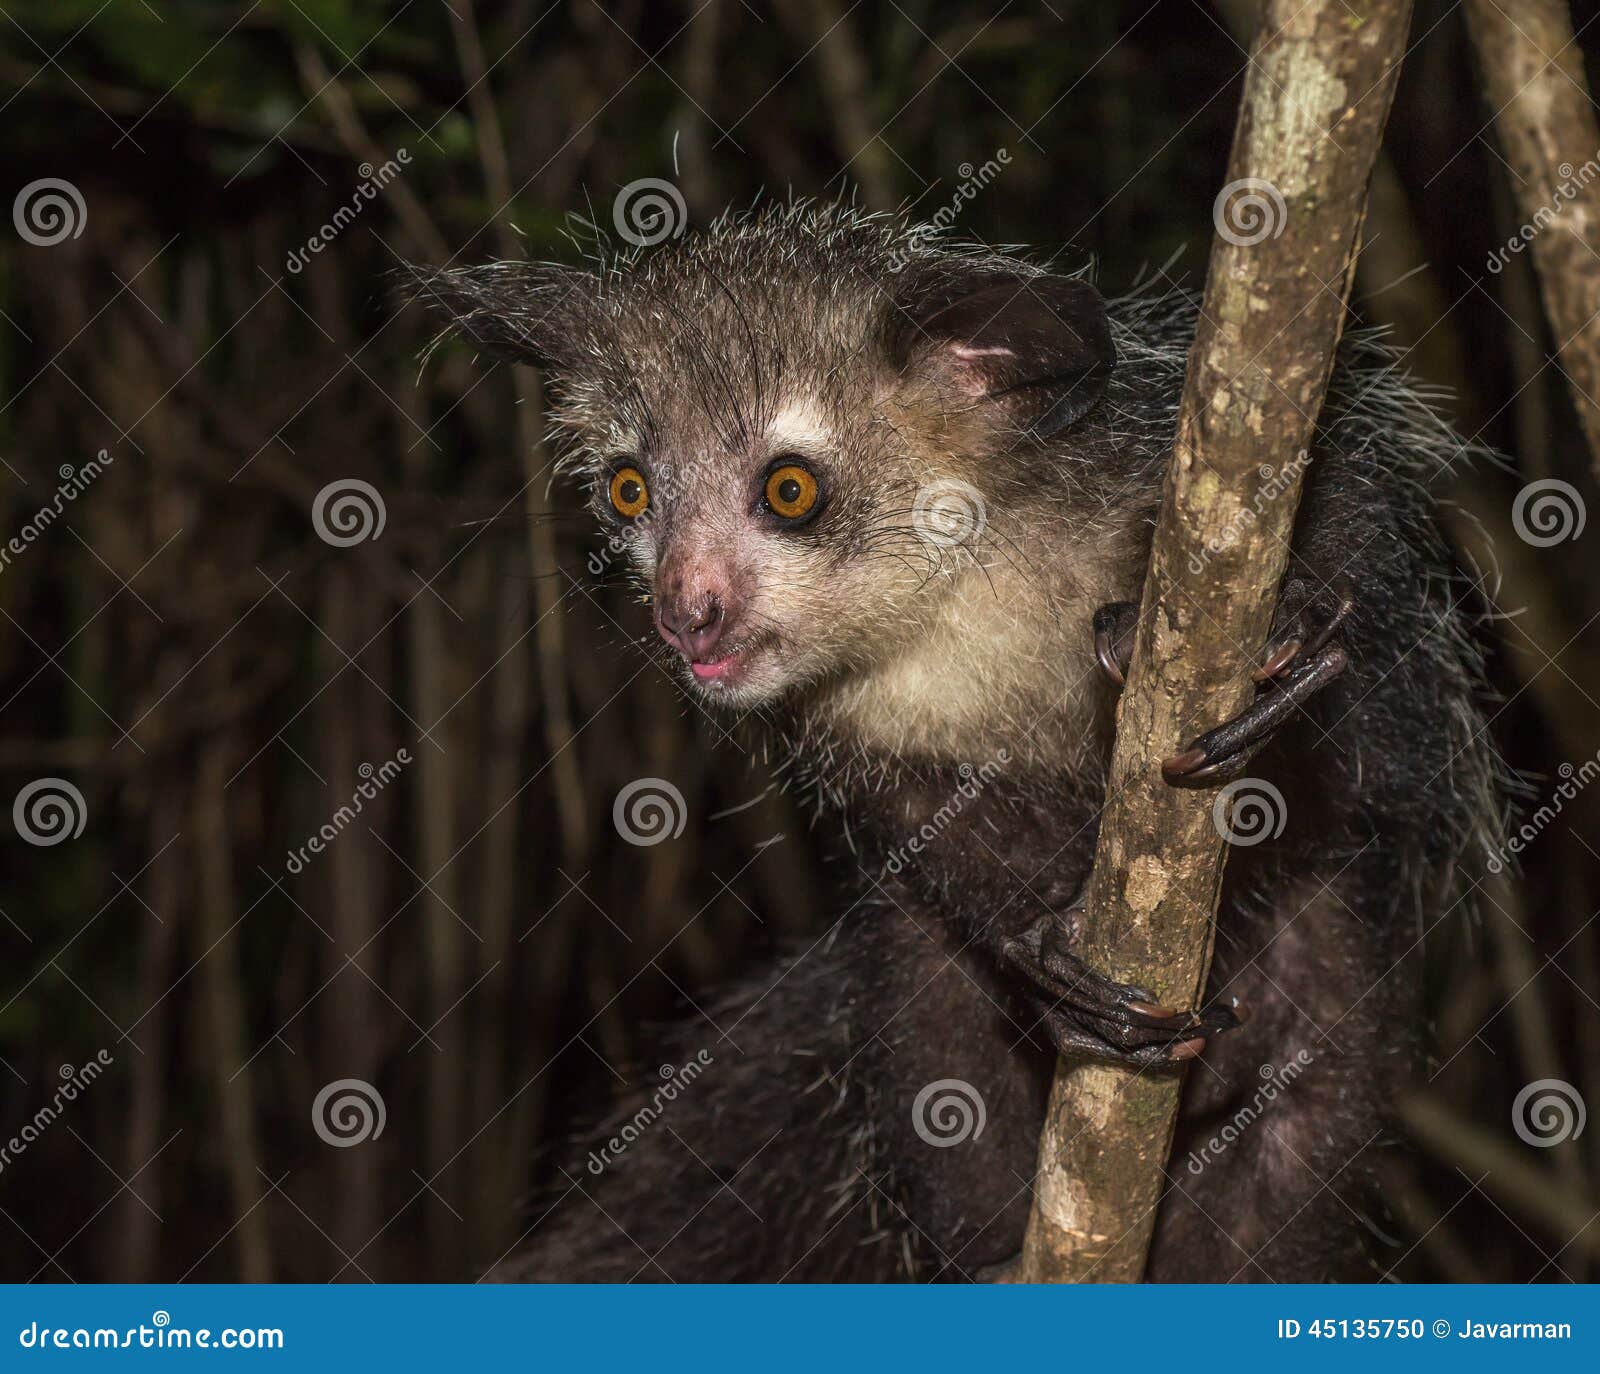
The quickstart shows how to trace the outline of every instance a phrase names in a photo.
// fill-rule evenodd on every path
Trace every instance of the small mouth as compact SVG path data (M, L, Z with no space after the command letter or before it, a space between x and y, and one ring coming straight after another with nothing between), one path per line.
M742 655L742 650L735 650L727 655L713 660L694 660L690 662L690 669L695 678L701 681L724 681L738 672Z
M689 660L689 668L697 682L709 686L733 687L747 674L751 661L759 650L759 644L752 639L709 657Z

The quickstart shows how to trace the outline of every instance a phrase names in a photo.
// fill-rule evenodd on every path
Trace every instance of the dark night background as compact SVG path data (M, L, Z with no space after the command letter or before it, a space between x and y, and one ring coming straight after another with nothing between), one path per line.
M4 201L40 177L70 181L84 203L81 233L46 247L0 232L0 532L9 537L52 500L61 467L113 461L0 576L0 800L60 777L85 799L82 834L43 848L0 826L0 1138L34 1118L69 1069L106 1052L112 1066L0 1173L0 1276L10 1280L459 1279L479 1276L527 1229L526 1201L556 1178L550 1146L657 1069L651 1030L780 939L825 926L833 906L820 846L766 764L692 706L631 644L648 625L623 588L585 568L599 541L572 490L547 486L536 395L452 345L423 360L433 323L395 302L385 278L399 263L575 256L574 215L609 236L617 190L641 177L675 182L695 224L761 196L848 194L931 218L974 167L1007 150L1005 170L958 208L954 233L1093 258L1108 292L1161 273L1200 286L1239 93L1247 0L1035 4L418 0L7 0L0 13ZM1354 305L1362 321L1389 327L1423 379L1453 389L1456 423L1510 456L1440 492L1454 534L1500 568L1491 657L1495 735L1535 799L1600 748L1600 597L1586 539L1534 549L1511 533L1511 501L1523 482L1553 475L1597 496L1525 253L1491 274L1485 259L1520 223L1457 5L1421 0L1380 169ZM1559 1078L1600 1104L1600 795L1583 792L1528 850L1521 874L1486 877L1483 922L1429 935L1433 1065L1405 1112L1420 1143L1389 1167L1389 1261L1402 1279L1587 1279L1600 1277L1600 1129L1540 1150L1511 1133L1511 1100L1532 1079ZM647 849L621 843L610 814L618 789L642 775L671 778L688 803L684 836ZM311 1127L318 1090L344 1078L376 1086L386 1126L359 1149L333 1149ZM387 512L382 537L340 548L318 537L310 512L334 478L370 482ZM288 856L400 748L413 760L328 850L289 873ZM404 152L403 165L301 271L287 263L373 173ZM1583 3L1573 16L1594 73L1600 29Z

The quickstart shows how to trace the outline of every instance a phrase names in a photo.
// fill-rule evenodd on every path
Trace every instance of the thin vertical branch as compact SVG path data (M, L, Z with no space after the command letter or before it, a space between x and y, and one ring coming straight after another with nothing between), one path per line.
M1529 244L1561 362L1596 471L1600 475L1600 285L1600 179L1594 168L1600 149L1600 132L1565 0L1467 0L1466 13L1503 151L1514 175L1514 192L1524 220L1511 243L1496 250L1509 256Z
M1409 0L1269 0L1251 56L1201 314L1182 400L1108 782L1095 865L1086 896L1084 957L1120 980L1145 984L1175 1006L1198 1003L1208 974L1225 853L1210 794L1168 787L1158 765L1204 729L1237 713L1251 700L1253 660L1265 640L1288 554L1302 468L1294 459L1310 446L1341 331L1369 178L1391 102L1410 11ZM1058 1069L1040 1145L1040 1168L1019 1276L1026 1281L1133 1281L1143 1274L1175 1121L1182 1074L1063 1063ZM1265 498L1263 465L1288 485L1274 500ZM1254 195L1257 218L1242 215L1230 192Z
M156 1157L167 1115L172 1011L165 995L172 983L170 972L177 941L184 869L182 846L172 844L182 825L182 797L180 788L168 784L151 789L145 829L148 856L146 910L141 913L139 1005L147 1009L139 1034L144 1054L134 1056L126 1146L127 1172L131 1177ZM131 1189L124 1203L114 1273L126 1282L156 1281L157 1225L163 1194L163 1172L159 1160L142 1174L137 1196ZM162 655L147 695L151 705L182 675L183 653L170 649Z
M845 161L845 172L860 185L863 200L869 208L884 210L895 206L895 168L873 107L871 74L853 28L856 14L870 15L870 10L842 10L838 0L782 0L776 11L798 40L815 53L819 77L826 97L825 110L833 126L838 150Z
M540 379L531 368L512 369L517 395L517 428L524 464L536 622L535 630L545 731L565 856L569 864L582 866L589 849L589 818L578 763L565 669L562 572L555 554L547 491L552 476L543 434L543 399ZM497 250L506 258L522 255L509 221L511 180L501 121L491 92L474 4L464 0L453 25L487 189L493 206Z
M374 983L384 975L377 946L379 887L371 860L373 846L352 835L328 848L325 897L333 941L326 949L326 981L338 990L319 1004L325 1018L319 1044L327 1078L356 1078L373 1084L382 1061L381 1026ZM363 762L362 743L351 724L364 718L372 688L363 680L345 676L318 698L316 717L320 758L327 761L332 794L351 786ZM372 618L362 573L341 564L331 569L323 584L316 620L326 631L326 639L319 637L318 666L325 680L339 678L345 662L340 646L359 646L369 637ZM380 1174L361 1150L335 1150L334 1240L347 1254L367 1245L379 1228ZM348 965L358 962L368 977ZM420 751L434 746L419 741ZM302 1104L308 1118L311 1104Z
M512 1238L513 1213L504 1205L507 1196L516 1196L540 1117L526 1109L527 1093L512 1112L495 1116L509 1094L506 1083L507 1043L524 1049L542 1063L550 1049L538 1042L544 1026L529 1026L513 1001L519 878L528 857L518 842L520 816L517 807L500 807L484 831L475 920L483 939L478 951L482 985L477 995L478 1023L488 1031L472 1056L472 1119L494 1123L487 1135L489 1167L474 1169L470 1217L477 1246L490 1255L500 1254ZM489 797L512 796L521 777L530 713L527 598L497 556L489 565L500 592L488 600L495 627L488 718L482 741L484 792Z
M416 852L426 884L417 902L425 942L429 1037L424 1043L427 1114L425 1131L428 1174L447 1195L450 1182L437 1178L457 1152L466 1098L463 1014L451 1011L467 989L465 940L456 867L456 806L464 788L481 774L474 761L464 756L466 741L448 718L457 690L446 683L453 656L446 641L447 603L437 591L416 598L408 610L404 630L413 714L434 743L419 739L415 796ZM430 1244L438 1256L458 1259L462 1240L446 1206L435 1206L429 1212ZM427 428L417 388L402 383L396 390L400 414L396 435L401 445ZM427 449L420 441L410 449L409 476L419 483Z
M263 1182L250 1070L246 1060L242 986L237 970L236 891L231 835L223 802L226 783L234 767L225 735L219 732L202 742L193 798L195 851L198 864L199 894L196 923L207 1054L220 1121L222 1151L236 1223L233 1233L241 1282L264 1283L272 1279L272 1268L265 1214L258 1205ZM222 681L220 663L213 676Z

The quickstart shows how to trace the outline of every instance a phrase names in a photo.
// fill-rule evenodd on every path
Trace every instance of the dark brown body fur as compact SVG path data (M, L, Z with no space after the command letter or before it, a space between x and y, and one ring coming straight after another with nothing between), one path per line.
M964 781L954 768L841 799L856 821L856 899L824 937L729 993L710 1014L727 1035L704 1078L598 1180L570 1165L571 1187L497 1276L507 1279L882 1281L969 1280L1019 1252L1054 1054L1028 1001L996 967L996 942L1072 899L1092 863L1099 789L1080 778L997 778L898 877L881 875L881 856L928 823ZM1428 727L1455 712L1427 660L1396 662L1383 609L1422 587L1424 571L1389 520L1381 493L1355 485L1310 493L1301 525L1324 524L1329 555L1341 559L1351 527L1383 543L1367 550L1354 672L1313 705L1310 718L1273 742L1252 771L1284 792L1289 822L1281 839L1230 856L1211 987L1239 997L1249 1017L1191 1067L1152 1257L1151 1278L1169 1281L1313 1281L1379 1277L1368 1221L1379 1224L1371 1172L1396 1137L1387 1111L1395 1087L1416 1070L1422 1025L1416 976L1425 922L1455 921L1437 865L1481 799L1451 789L1464 737ZM954 1077L979 1087L988 1112L983 1134L954 1148L931 1148L914 1130L912 1101L925 1084ZM1285 1067L1303 1050L1313 1061L1238 1137L1193 1173L1186 1163L1251 1101L1267 1070ZM683 1062L713 1034L699 1018L662 1048L665 1062ZM632 1114L627 1107L589 1137L604 1139ZM1306 533L1301 556L1321 554L1317 535Z
M674 444L655 435L674 354L663 346L636 367L625 362L637 336L676 299L738 312L722 329L696 327L690 352L719 388L755 378L746 412L719 390L674 423L710 426L687 446L754 453L784 376L821 376L862 454L899 440L931 406L938 422L908 444L915 463L950 461L990 499L985 583L941 565L954 590L879 613L885 665L861 658L880 636L856 630L827 668L794 670L799 685L773 714L795 781L841 823L837 862L850 890L827 933L726 993L709 1015L664 1036L658 1060L681 1064L706 1047L713 1064L601 1171L569 1163L564 1188L530 1212L527 1243L495 1272L507 1280L965 1280L1013 1257L1021 1246L1047 1089L1056 1058L1036 998L999 959L1002 941L1070 905L1091 865L1115 691L1095 670L1088 619L1095 605L1138 598L1195 306L1181 296L1110 303L1118 360L1097 403L1061 433L1042 437L1009 411L988 431L985 406L954 402L937 368L883 404L888 430L862 419L879 402L838 379L900 328L901 315L932 320L964 276L1038 271L988 257L969 262L876 220L802 209L752 224L733 221L639 274L637 304L629 265L606 282L601 320L573 280L525 270L435 276L425 287L481 345L576 374L565 422L672 468ZM1426 929L1461 917L1456 867L1472 841L1494 825L1493 764L1475 702L1479 665L1424 487L1459 447L1376 347L1357 338L1344 347L1298 517L1291 573L1323 588L1347 580L1357 605L1342 631L1351 667L1274 738L1249 769L1283 793L1288 821L1280 837L1230 854L1211 987L1242 1002L1247 1023L1217 1038L1190 1072L1150 1266L1154 1279L1307 1281L1374 1276L1372 1165L1394 1137L1388 1114L1395 1086L1413 1071L1423 1032L1415 969ZM815 598L863 596L845 577L881 529L841 500L835 528L820 524L813 545L829 576L812 577L802 544L770 545L777 590ZM956 1079L982 1099L984 1128L955 1147L930 1144L913 1113L919 1092ZM917 640L943 634L997 676L963 683L967 663L918 665ZM829 328L800 360L782 343L813 294ZM669 509L640 562L649 570L681 539ZM847 498L891 459L859 456L838 478ZM849 334L849 283L885 318ZM622 1130L638 1103L585 1133L580 1151ZM658 418L645 423L603 413L608 391ZM1016 674L1018 628L1037 637L1036 667ZM1295 1060L1301 1068L1263 1101L1262 1085ZM545 344L539 328L553 313L562 329Z

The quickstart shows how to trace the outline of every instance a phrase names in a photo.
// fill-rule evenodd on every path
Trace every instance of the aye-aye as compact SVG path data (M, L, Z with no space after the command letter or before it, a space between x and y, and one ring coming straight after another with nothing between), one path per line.
M1020 1250L1048 1084L1059 1053L1107 1058L1158 1072L1193 1057L1149 1271L1155 1279L1304 1281L1371 1274L1372 1163L1393 1136L1386 1109L1421 1044L1420 937L1460 901L1455 864L1495 818L1493 758L1477 706L1480 663L1424 485L1462 447L1371 339L1346 340L1317 435L1256 702L1166 763L1172 784L1210 786L1246 774L1281 794L1282 833L1230 853L1207 1006L1176 1011L1083 965L1074 952L1112 734L1197 306L1180 291L1105 300L1090 282L999 252L950 244L896 218L804 204L736 217L594 271L520 262L416 274L417 290L483 351L547 375L566 458L648 594L661 644L687 688L707 705L757 717L817 805L838 821L855 896L830 930L724 993L713 1063L596 1175L582 1164L497 1277L545 1280L962 1280L993 1273ZM690 1061L709 1032L700 1018L666 1036L652 1062ZM616 1136L634 1113L626 1108L589 1139Z

